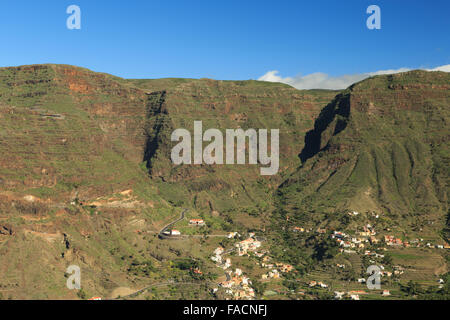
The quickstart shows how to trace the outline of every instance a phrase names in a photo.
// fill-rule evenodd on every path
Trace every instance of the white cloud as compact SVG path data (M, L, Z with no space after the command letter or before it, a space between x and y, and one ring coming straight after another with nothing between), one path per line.
M260 81L279 82L288 84L298 89L344 89L354 83L375 75L393 74L413 70L408 68L398 68L400 69L381 70L374 72L339 76L333 77L325 73L314 73L304 76L300 75L293 77L284 77L280 76L278 71L274 70L268 72L259 78ZM450 72L450 65L446 65L431 69L422 69L429 71L439 71Z
M445 65L432 69L428 69L428 71L437 71L450 72L450 63L449 65Z

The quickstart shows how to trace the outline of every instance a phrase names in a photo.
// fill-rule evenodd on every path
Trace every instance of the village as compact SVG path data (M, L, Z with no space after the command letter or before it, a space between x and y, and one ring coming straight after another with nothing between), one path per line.
M350 254L366 256L371 260L368 261L380 268L380 277L388 277L399 276L405 273L405 268L400 265L391 265L391 271L386 270L382 263L385 253L391 248L418 248L441 249L450 249L450 245L446 243L440 244L435 244L420 238L415 238L411 240L401 239L391 234L386 234L380 237L372 224L368 223L360 227L353 233L336 230L328 230L325 228L319 228L315 229L299 226L294 226L291 232L298 233L313 233L321 235L325 235L329 234L330 238L334 240L338 246L340 254ZM349 291L334 291L334 299L341 299L348 298L354 300L360 300L360 295L366 295L370 292L363 290L351 290ZM316 281L312 280L307 283L310 288L328 288L328 285L320 281ZM391 295L390 290L385 289L381 291L381 296L386 297ZM334 265L339 269L345 270L347 266L341 262ZM364 285L368 279L362 277L355 280L359 283ZM354 217L358 216L360 213L356 211L350 211L348 215ZM440 279L437 281L439 289L443 287L444 280ZM377 214L372 216L377 220L380 216Z
M305 295L308 288L323 290L330 293L336 299L343 299L360 300L361 296L372 294L371 290L358 289L340 290L320 279L304 280L291 276L287 277L288 274L297 273L293 265L274 261L268 249L264 248L262 238L257 236L254 232L250 232L245 236L237 232L230 232L226 235L227 239L234 241L231 247L220 246L215 249L210 259L216 266L224 271L224 276L213 289L213 295L222 291L227 299L242 300L257 299L261 293L257 294L250 277L262 283L278 283L278 281L293 281L306 288L295 292L299 295ZM370 263L380 268L380 277L392 278L404 275L405 269L402 265L391 265L387 266L383 264L384 259L389 248L419 248L424 247L432 249L449 249L448 244L436 244L420 239L403 240L392 234L378 234L374 224L366 223L352 232L336 230L331 230L321 227L315 229L299 226L292 227L292 232L296 233L313 234L329 238L336 242L338 248L338 252L344 255L358 255L367 257ZM251 277L239 263L236 267L232 257L251 257L257 257L257 267L268 270L254 278L254 273ZM206 222L202 219L190 219L188 225L202 227ZM362 288L366 287L367 277L362 276L353 280ZM383 288L378 294L383 297L388 297L392 295L391 291L387 288ZM336 270L345 270L349 267L344 263L335 263ZM174 236L182 235L178 230L174 229L169 232ZM349 215L356 216L360 214L353 210ZM273 290L265 290L269 294L274 294ZM380 216L374 216L376 220Z
M314 279L314 275L301 276L297 275L297 270L290 264L274 261L268 248L263 245L264 239L251 232L244 234L234 231L219 236L228 240L225 245L221 245L213 250L210 260L214 262L215 266L223 271L223 275L218 278L217 285L212 288L212 294L222 296L229 300L251 300L266 296L290 294L298 297L315 295L322 293L339 300L341 299L360 300L362 296L375 294L371 289L366 290L366 284L369 280L368 275L364 276L365 271L361 269L359 276L353 279L356 285L350 285L347 290L337 283L330 284L321 277ZM367 263L378 266L380 277L396 281L407 271L403 265L384 264L386 253L392 249L411 248L448 249L448 244L435 244L420 238L406 239L389 232L390 228L384 228L380 235L376 227L376 223L367 222L350 230L335 230L324 227L313 228L302 226L292 226L291 232L308 236L314 235L324 239L330 239L336 243L337 250L342 257L349 256L367 257ZM208 226L202 218L191 218L182 229L168 228L164 231L165 235L173 239L185 239L189 237L202 237L186 227L200 228ZM344 272L353 271L359 273L358 269L344 262L337 261L334 265L336 269ZM377 296L389 297L393 294L388 286L376 291ZM256 264L258 268L250 271L241 258L249 258L252 264ZM255 281L269 288L263 291L257 291L254 286ZM298 290L286 290L285 285L290 282L295 283ZM347 215L354 217L360 216L357 211L351 211ZM443 279L438 280L439 289L443 287ZM197 268L194 273L203 274ZM182 234L181 230L185 230L189 234ZM378 220L379 214L372 217Z
M226 250L222 247L219 247L214 250L214 254L210 259L215 262L217 267L222 268L225 272L226 280L219 283L220 287L225 289L225 293L236 300L251 300L255 298L255 290L251 287L252 283L248 276L246 276L240 268L237 268L233 271L227 269L230 269L232 265L231 258L223 257L226 255L236 250L238 256L243 256L248 254L248 252L255 252L256 254L257 249L261 247L261 241L257 240L254 233L250 233L248 238L235 244L234 248ZM228 238L233 239L241 236L236 232L228 233ZM214 288L212 292L217 292L219 288Z

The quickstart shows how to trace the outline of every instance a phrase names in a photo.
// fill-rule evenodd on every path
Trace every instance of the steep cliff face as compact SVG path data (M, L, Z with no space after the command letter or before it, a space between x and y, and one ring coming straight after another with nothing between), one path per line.
M105 296L120 282L130 285L126 279L128 262L119 258L138 255L128 244L144 240L135 232L174 215L173 208L158 195L158 190L153 186L145 168L141 167L146 141L144 127L147 111L147 96L145 92L114 77L71 66L57 65L39 65L0 69L0 230L0 285L4 298L77 298L76 293L66 290L64 272L69 264L79 265L84 270L84 289Z
M157 88L153 80L130 80L134 84L147 89L149 110L146 127L147 137L145 160L151 176L157 184L161 180L166 194L174 203L182 203L207 212L216 211L263 210L258 206L269 207L268 195L282 180L284 176L299 164L298 154L303 146L305 132L310 129L319 110L336 94L332 91L309 91L302 92L285 85L252 81L217 81L206 79L176 81L172 79L166 79L167 89L163 91L150 89ZM217 128L224 134L226 129L280 129L280 174L270 177L262 177L259 172L260 165L173 165L170 158L171 149L177 143L170 140L172 130L180 128L187 129L193 135L194 121L202 121L204 131L210 128Z
M286 85L253 81L224 81L183 79L129 80L66 65L39 65L0 69L0 257L0 286L16 298L74 298L75 294L67 291L62 276L68 264L78 264L85 270L86 290L107 296L115 287L131 287L144 281L167 279L177 275L170 262L181 255L207 261L211 249L178 247L156 241L155 236L162 226L179 216L181 210L187 208L207 221L209 231L219 233L232 230L257 230L274 244L274 254L288 255L299 265L310 255L288 231L294 226L338 228L356 228L378 214L377 227L406 235L425 233L430 240L442 236L442 229L448 227L449 123L450 79L448 73L417 71L389 76L379 76L360 82L341 92L318 90L299 91ZM174 165L169 157L176 142L171 141L172 131L182 127L193 133L194 121L202 121L204 129L280 129L280 170L276 176L260 176L260 165ZM348 217L348 210L361 211L361 219L356 222Z
M346 221L345 216L349 210L379 214L387 224L406 233L428 227L438 233L444 227L448 210L448 198L449 130L450 110L448 106L450 99L450 78L449 73L414 71L402 74L375 77L356 84L337 96L321 113L315 123L314 129L307 133L305 146L300 156L304 164L285 181L278 191L279 214L293 217L292 223L304 222L335 226L338 221ZM324 221L324 213L329 218Z
M109 188L120 180L111 181L109 175L115 166L126 166L126 162L138 163L142 160L145 138L142 128L143 118L145 114L145 93L140 90L119 84L113 77L70 66L52 65L43 65L1 69L0 75L2 139L0 146L3 153L1 177L5 188L11 191L25 191L29 188L38 188L52 198L65 197L71 192L70 184L79 184L85 187L81 192L93 196L103 193L102 187ZM122 159L119 161L110 161L108 157ZM106 169L110 165L111 171Z
M0 230L1 255L0 270L0 286L15 298L75 298L75 293L67 291L62 277L68 264L76 264L88 272L84 274L86 291L106 296L117 286L132 286L135 279L128 273L141 265L134 260L152 261L156 270L146 280L171 276L168 264L173 254L163 245L149 244L148 232L152 234L186 207L212 218L210 225L220 231L225 222L229 228L242 227L251 212L254 226L261 227L264 219L271 211L271 194L287 173L299 164L298 154L303 147L304 135L311 127L319 111L336 93L329 91L298 91L286 85L248 81L223 81L182 79L128 80L67 65L37 65L0 69ZM226 166L174 166L169 158L174 143L169 140L175 128L186 128L192 132L194 120L201 120L205 128L229 129L244 128L280 129L280 175L269 178L261 178L258 165ZM192 254L188 249L183 255Z
M298 91L286 85L251 81L225 81L181 79L143 80L126 80L76 67L61 65L38 65L2 69L0 73L0 101L2 105L2 143L0 147L4 154L0 178L6 191L27 192L60 200L70 198L76 186L78 197L87 199L132 186L146 193L147 185L163 182L164 195L174 203L199 206L201 210L219 210L254 209L267 200L267 196L299 162L298 153L302 150L305 132L310 129L318 112L336 93L331 91ZM204 130L215 127L223 132L227 129L280 129L280 173L272 177L261 177L258 165L174 166L170 159L171 148L176 144L170 140L172 130L183 127L193 133L193 121L202 121ZM145 162L150 177L142 175L141 162Z

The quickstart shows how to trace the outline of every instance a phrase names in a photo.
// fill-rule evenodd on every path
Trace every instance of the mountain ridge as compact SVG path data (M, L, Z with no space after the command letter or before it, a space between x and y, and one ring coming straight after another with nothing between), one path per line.
M0 68L0 250L3 258L0 264L0 287L9 289L14 298L76 298L75 293L67 292L62 276L68 263L76 263L88 270L86 291L107 296L115 289L182 275L172 264L182 255L202 262L202 266L212 274L216 272L208 257L214 244L195 238L186 242L186 246L159 241L155 238L158 231L186 208L190 208L189 218L202 218L206 223L204 235L237 231L241 233L254 232L266 236L272 252L281 261L292 263L301 272L320 264L328 240L315 236L300 240L290 232L295 227L334 230L354 230L369 222L379 228L381 234L395 233L406 238L423 237L437 243L448 242L448 188L450 75L443 72L412 71L400 74L377 76L359 82L342 91L299 90L283 84L257 81L222 81L207 79L125 79L72 66L50 64ZM274 177L261 177L256 166L174 166L170 160L170 134L176 128L192 129L194 120L202 120L205 128L280 129L280 172ZM446 257L433 254L433 268ZM34 270L30 259L49 270ZM348 211L361 212L359 218L349 218ZM181 226L184 233L196 232L187 226ZM42 289L29 286L36 280ZM211 298L207 292L201 291L201 297Z

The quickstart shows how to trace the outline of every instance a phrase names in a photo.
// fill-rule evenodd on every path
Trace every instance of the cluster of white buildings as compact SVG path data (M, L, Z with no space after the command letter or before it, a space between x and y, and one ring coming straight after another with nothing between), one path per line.
M294 268L292 265L283 263L276 262L276 263L270 263L271 257L267 255L263 258L261 265L262 267L269 268L276 268L280 269L281 272L286 273L291 272Z
M280 278L280 274L278 270L274 269L272 270L267 273L262 275L261 277L263 280L270 279L276 279Z
M410 246L408 242L407 241L403 242L400 238L395 238L394 236L390 235L385 235L384 237L384 241L386 245L391 246L403 246L408 247Z
M391 235L385 235L384 237L384 241L386 245L391 246L402 246L407 248L412 246L413 247L424 247L440 249L450 249L450 245L446 243L442 245L436 245L429 242L428 242L424 244L423 245L424 239L416 239L409 241L406 240L404 241Z
M369 241L361 238L351 237L353 238L349 239L349 235L339 231L334 231L334 232L331 236L332 239L336 239L336 241L339 245L340 246L344 248L364 248L365 246L363 242L367 242Z
M293 266L288 264L280 263L274 263L276 264L269 263L265 263L270 259L267 255L262 262L261 266L264 267L271 269L268 273L263 274L262 277L263 280L270 279L277 279L281 276L280 272L283 273L288 273L292 271L293 270Z
M292 230L293 232L304 233L308 233L313 232L313 229L311 228L306 228L295 226ZM320 228L316 229L316 232L320 234L323 234L327 232L327 229L318 227Z
M226 250L222 247L219 247L214 250L214 254L211 258L212 261L216 262L216 266L221 268L225 270L232 266L230 258L223 259L223 257L222 256L225 251Z
M239 256L248 255L248 252L252 251L253 252L254 252L259 248L261 247L261 242L255 239L255 238L254 234L250 234L249 238L239 242L235 244L236 249L237 247L237 252Z
M441 245L434 245L430 243L428 243L425 245L429 248L444 249L450 249L450 245L446 243L447 244Z
M378 241L375 237L376 233L373 227L369 224L363 226L363 231L358 232L359 237L357 236L351 236L343 232L339 231L335 231L331 234L331 238L336 240L340 247L345 248L353 248L362 249L366 247L369 243L374 244L378 243ZM341 252L345 252L345 250L341 250ZM354 251L350 251L352 252L347 253L354 253Z
M314 281L310 281L308 284L309 287L314 287L318 286L322 288L328 288L328 285L320 281L318 282Z
M235 271L229 270L225 272L226 280L220 283L219 286L225 289L226 295L232 296L232 299L239 300L250 300L255 298L255 292L251 285L251 280L245 274L244 276L242 269L236 268ZM235 244L239 257L247 254L251 251L257 254L256 250L261 247L261 242L257 240L254 233L249 233L249 238ZM223 247L219 247L214 250L211 260L216 262L216 266L226 270L232 266L230 258L224 258L223 256L226 252ZM242 236L236 232L230 232L226 238L233 239ZM217 292L219 288L215 288L212 292ZM262 253L258 256L262 257L265 253Z
M352 300L360 300L360 295L364 295L368 293L362 290L355 290L353 291L347 291L349 292L341 291L334 291L334 298L340 300L347 296L348 297ZM382 296L390 296L391 294L389 290L383 290L381 293Z
M236 300L250 300L255 298L255 294L254 290L251 286L252 282L248 277L244 275L241 269L236 268L234 272L230 271L226 272L226 280L218 284L225 289L225 293L232 296Z
M341 299L345 296L349 297L352 300L360 300L360 295L363 295L368 293L362 290L353 290L348 292L340 291L342 292L336 291L334 292L335 296L335 299Z
M237 232L230 232L227 236L228 239L233 239L237 237L240 237L240 234Z
M377 258L384 258L384 255L382 254L380 254L374 251L366 250L364 251L364 255L369 256L371 256Z
M346 296L350 298L352 300L360 300L360 294L367 294L366 292L362 291L351 291L347 292L343 291L335 291L334 294L334 298L338 300L340 300Z

